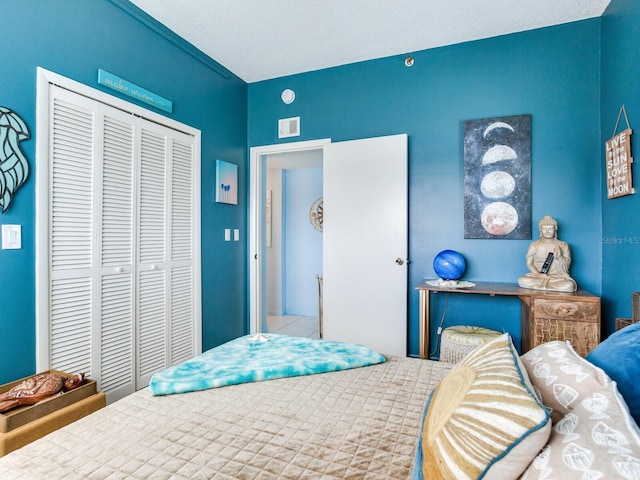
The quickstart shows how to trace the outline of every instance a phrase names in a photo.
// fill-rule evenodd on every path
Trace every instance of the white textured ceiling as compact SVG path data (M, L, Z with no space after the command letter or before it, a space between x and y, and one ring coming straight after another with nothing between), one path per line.
M611 0L130 0L137 6L248 83L340 65L522 31L601 16Z

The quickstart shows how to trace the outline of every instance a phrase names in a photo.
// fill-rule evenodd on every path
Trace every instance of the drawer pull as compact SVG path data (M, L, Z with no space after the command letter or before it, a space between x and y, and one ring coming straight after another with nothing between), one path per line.
M576 315L579 311L579 306L575 304L563 303L558 304L556 303L550 303L541 305L541 310L546 314L555 317L568 317Z

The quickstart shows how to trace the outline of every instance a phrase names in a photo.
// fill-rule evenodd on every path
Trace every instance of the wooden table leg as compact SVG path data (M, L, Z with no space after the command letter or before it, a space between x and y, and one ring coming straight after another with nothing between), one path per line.
M430 330L430 309L429 302L430 290L420 290L419 295L419 308L420 312L419 323L419 338L420 342L419 349L419 358L424 359L428 359L429 340Z

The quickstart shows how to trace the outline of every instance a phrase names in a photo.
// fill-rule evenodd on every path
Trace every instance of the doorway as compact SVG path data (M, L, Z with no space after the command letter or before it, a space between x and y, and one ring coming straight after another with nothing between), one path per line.
M329 139L317 140L259 147L252 147L250 151L250 283L250 334L267 331L267 323L268 313L281 314L284 310L283 293L284 289L282 252L284 247L276 242L282 238L280 223L271 223L267 209L267 199L271 191L270 208L280 200L274 197L274 188L269 189L268 172L270 166L274 176L282 178L282 173L273 173L293 169L294 166L321 166L323 148L330 143Z
M266 228L265 233L266 291L267 324L268 332L317 338L319 334L318 315L319 302L316 278L322 274L322 233L310 220L310 207L322 198L322 149L309 150L266 155Z

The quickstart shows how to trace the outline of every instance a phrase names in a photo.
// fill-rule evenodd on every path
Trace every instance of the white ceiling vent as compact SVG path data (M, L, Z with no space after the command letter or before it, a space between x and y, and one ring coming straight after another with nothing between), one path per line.
M278 138L284 138L289 137L300 136L300 117L291 117L293 118L280 119L278 122Z

